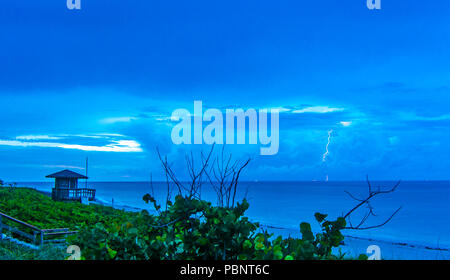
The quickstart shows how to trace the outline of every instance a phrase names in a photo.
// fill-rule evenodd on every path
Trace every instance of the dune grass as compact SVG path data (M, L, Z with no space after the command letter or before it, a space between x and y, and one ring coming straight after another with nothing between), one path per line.
M106 224L114 222L123 222L135 214L130 212L127 212L109 207L97 205L86 205L75 202L55 202L49 197L35 190L26 188L0 187L0 211L8 215L33 225L41 229L60 228L68 228L72 230L76 230L83 225L92 225L100 222Z
M13 242L6 240L2 240L0 243L0 260L62 260L66 259L69 255L65 252L65 248L62 246L45 245L39 250L29 248L25 246L19 245Z

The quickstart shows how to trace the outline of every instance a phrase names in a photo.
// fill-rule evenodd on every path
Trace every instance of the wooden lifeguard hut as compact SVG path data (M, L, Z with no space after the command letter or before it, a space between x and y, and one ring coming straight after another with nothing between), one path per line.
M46 176L46 178L55 178L55 186L52 190L52 199L56 201L80 201L80 203L83 199L87 199L90 201L94 200L96 191L95 189L83 188L78 188L78 179L88 179L88 177L69 170L64 170L59 172L52 174Z

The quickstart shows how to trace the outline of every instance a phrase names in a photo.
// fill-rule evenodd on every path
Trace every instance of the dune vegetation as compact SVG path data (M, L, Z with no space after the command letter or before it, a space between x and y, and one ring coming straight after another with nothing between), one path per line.
M250 206L245 199L239 202L235 200L241 173L250 161L233 161L222 153L213 159L212 148L208 155L201 154L201 164L195 165L193 156L187 158L187 166L191 178L190 182L181 182L171 168L167 159L158 154L167 177L167 199L161 204L155 200L152 185L149 193L143 195L143 200L155 209L155 214L150 214L146 209L139 212L129 212L99 205L85 205L75 202L55 202L49 197L33 189L0 186L0 212L4 213L43 229L48 228L68 228L78 233L68 237L66 246L75 245L81 249L81 259L90 260L285 260L311 260L355 258L368 259L366 255L348 256L339 252L344 240L343 230L354 229L368 229L382 226L391 220L398 211L394 212L383 224L366 226L367 219L373 212L366 213L357 225L351 225L348 218L363 206L370 206L371 199L376 196L394 191L399 184L388 190L374 189L368 180L368 197L356 199L356 206L338 218L329 220L327 215L319 213L312 214L320 225L321 231L313 233L310 224L299 221L300 238L285 238L281 236L275 237L244 215ZM201 199L201 187L206 181L213 186L217 194L216 204ZM53 259L60 258L60 254L51 254ZM6 252L3 247L0 254Z
M149 194L143 198L153 204L160 214L151 216L145 209L139 213L127 212L100 205L86 205L75 203L56 202L37 191L31 189L8 187L0 187L0 210L4 213L41 228L67 227L73 230L79 230L78 234L68 238L66 245L76 244L82 251L82 259L107 260L114 259L121 260L170 259L286 259L337 259L345 257L331 255L331 248L339 246L343 239L340 229L345 226L345 220L327 221L326 215L316 214L316 219L322 224L323 230L322 234L313 235L309 224L302 223L300 229L303 235L301 239L275 237L267 232L259 230L259 224L250 222L244 215L249 206L245 200L233 207L222 207L214 206L209 202L187 197L177 196L173 203L169 203L167 210L161 211L161 208ZM49 246L37 251L4 241L0 245L0 259L61 259L67 256L62 248L53 248Z

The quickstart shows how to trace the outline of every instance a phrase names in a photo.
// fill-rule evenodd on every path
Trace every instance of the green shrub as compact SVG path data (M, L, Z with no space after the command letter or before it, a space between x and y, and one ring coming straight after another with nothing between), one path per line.
M169 201L167 210L163 211L152 196L146 194L143 200L153 204L159 215L151 215L145 210L140 213L133 213L97 205L85 205L78 203L66 203L53 201L48 197L32 189L12 188L0 188L0 211L41 228L54 228L67 227L73 230L79 230L78 234L68 238L68 244L78 245L82 251L82 259L93 260L299 260L322 259L343 259L343 254L333 255L332 249L340 246L344 238L341 231L347 225L343 217L330 222L325 215L316 212L315 217L321 227L322 231L314 235L308 223L301 223L299 228L302 238L290 238L276 237L261 228L258 223L251 222L245 215L250 204L245 200L233 207L224 207L214 206L209 202L185 196L178 195L173 202ZM19 247L9 250L0 248L0 257L8 259L25 259L29 258L44 259L61 259L64 252L46 249L39 254L25 250Z
M339 247L344 238L340 231L346 224L344 218L339 218L335 221L326 221L326 215L316 213L316 219L322 227L322 232L314 235L309 224L305 223L300 223L301 238L273 238L273 234L260 230L259 224L250 222L244 215L249 206L246 200L234 207L228 208L213 206L208 202L181 196L176 196L174 204L170 203L168 209L157 216L151 216L145 210L138 216L120 226L110 226L103 224L98 224L94 227L84 227L78 235L71 241L81 247L83 259L147 260L151 259L174 260L287 260L333 259L343 258L343 255L336 256L332 254L332 248ZM149 195L143 197L148 201L155 202Z

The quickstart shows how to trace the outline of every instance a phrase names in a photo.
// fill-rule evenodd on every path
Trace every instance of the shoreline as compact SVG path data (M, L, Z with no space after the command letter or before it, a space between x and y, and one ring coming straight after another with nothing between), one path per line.
M119 210L134 212L139 212L143 210L145 210L144 209L127 205L120 205L122 204L113 205L100 198L100 199L96 197L94 201L90 201L88 205L93 204L95 204L108 207L112 207ZM51 198L51 192L36 189L30 188L46 196Z
M399 248L420 250L426 252L433 252L448 253L450 258L450 248L439 246L430 246L430 244L425 244L418 242L404 242L393 239L371 238L353 235L344 235L345 239L344 242L344 246L349 246L348 243L359 242L366 242L379 243L385 246L395 247ZM113 205L112 203L97 197L96 196L95 201L88 202L94 204L103 206L108 207L112 207L116 209L125 211L134 212L139 212L143 210L149 210L147 209L141 208L128 205L117 204ZM289 228L284 227L279 225L274 225L264 224L260 223L261 227L267 229L272 229L274 234L276 233L284 237L299 237L299 233L297 229ZM40 190L33 188L31 188L46 196L51 197L51 193L47 191ZM350 238L351 242L345 242L350 240Z
M450 252L450 248L426 245L427 244L421 244L418 242L401 242L394 239L389 240L381 238L372 238L352 235L348 234L348 235L343 234L345 238L350 238L356 240L375 242L383 243L392 245L418 249L425 250L439 251L446 252ZM293 232L297 233L297 229L288 228L280 226L262 224L260 225L266 229L271 229L280 232L280 234L286 236L284 237L290 236L294 236L289 233Z

